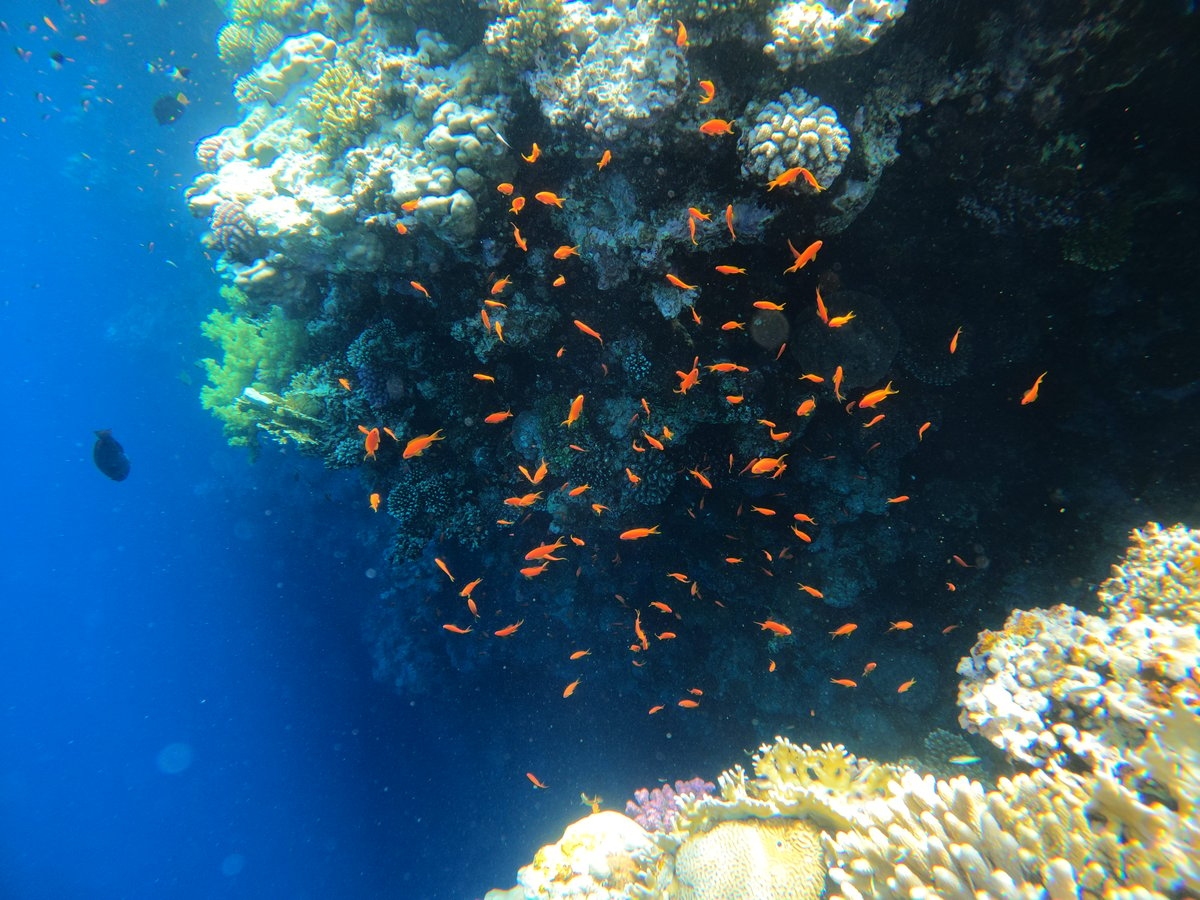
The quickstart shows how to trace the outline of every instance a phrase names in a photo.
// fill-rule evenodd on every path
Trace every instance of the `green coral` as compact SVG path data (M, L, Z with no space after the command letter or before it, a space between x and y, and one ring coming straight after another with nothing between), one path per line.
M519 70L528 67L536 55L557 31L562 15L562 0L500 0L499 7L501 18L489 25L483 39L489 52L500 55L513 67Z
M256 319L213 310L200 328L205 336L221 347L221 362L210 358L203 361L210 384L203 387L200 396L202 405L222 421L227 441L233 446L255 446L260 425L277 417L270 394L284 389L298 369L307 346L307 334L303 323L287 319L278 307L273 307L266 319ZM265 399L259 403L243 402L248 390Z
M343 62L338 62L325 70L314 85L306 102L306 109L316 118L322 141L336 150L349 145L355 137L369 130L376 111L376 103L373 89L355 69Z

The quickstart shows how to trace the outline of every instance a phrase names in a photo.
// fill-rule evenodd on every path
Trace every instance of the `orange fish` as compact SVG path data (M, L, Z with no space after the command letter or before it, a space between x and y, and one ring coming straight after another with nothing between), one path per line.
M590 649L584 650L575 651L570 654L569 659L574 661L582 658L588 655L592 655Z
M849 313L842 315L830 318L827 323L828 327L833 328L840 328L856 317L855 312L851 311Z
M502 323L498 321L495 324L495 332L498 340L502 343L504 342L503 331Z
M782 466L786 454L777 458L762 458L754 461L749 467L752 474L763 474L771 472Z
M552 205L561 209L566 199L558 196L554 193L549 191L541 191L534 195L535 199L544 205Z
M580 495L590 489L590 485L584 484L571 489L569 492L569 496L575 497Z
M712 101L715 96L715 83L709 80L703 80L698 82L702 95L699 103L703 105Z
M709 371L713 371L721 373L738 372L748 372L749 368L733 363L719 363L706 366Z
M548 787L543 783L532 773L527 772L526 776L533 784L536 788L545 789Z
M947 628L942 629L941 634L948 634L959 627L960 627L960 624L955 624L945 627Z
M740 330L744 330L745 323L732 320L725 323L720 328L725 331Z
M888 632L895 630L910 630L914 625L908 621L902 620L900 621L891 623Z
M689 290L693 290L697 288L697 285L688 284L683 281L672 273L667 273L665 276L669 283L681 289Z
M767 184L768 191L774 190L775 188L789 185L793 183L803 170L802 167L794 167L786 170Z
M847 636L857 629L857 625L853 623L847 623L833 631L829 632L835 639L838 636Z
M418 281L413 280L409 282L412 287L423 294L430 300L431 296L428 290Z
M512 199L510 206L510 212L514 215L518 215L524 209L526 202L525 196L518 195ZM518 244L523 244L523 242L519 240ZM522 246L522 250L526 249L526 247Z
M812 543L812 537L805 532L793 525L789 527L795 536L806 543Z
M958 589L952 582L945 582L946 586L949 591L954 592Z
M481 320L485 327L485 331L491 331L492 325L491 321L486 309L481 309L480 314Z
M552 286L556 287L560 287L566 284L566 280L564 275L559 274L552 282Z
M650 528L640 527L627 530L623 532L619 536L621 540L631 541L641 539L650 535L660 535L659 526L656 525Z
M532 505L543 496L541 491L536 493L531 493L518 497L507 498L504 502L507 505L518 507L527 507Z
M818 317L823 323L828 324L829 322L829 316L827 308L822 298L819 285L816 290L816 304Z
M564 545L564 538L560 536L553 544L542 544L525 554L524 559L528 561L543 559L559 560L560 558L553 557L552 554Z
M381 494L377 493L371 493L369 497L369 503L372 510L377 512L381 501Z
M815 177L809 170L801 167L800 174L808 185L818 192L820 192L824 190Z
M460 597L470 598L475 588L480 584L483 579L480 577L466 584L459 593Z
M349 381L345 378L338 378L338 384L348 391L352 391L352 387Z
M885 501L889 504L896 504L906 502L911 499L908 495L900 495L896 497L889 498Z
M494 376L489 375L481 373L473 373L472 377L477 380L481 381L494 383L495 379Z
M580 394L571 403L567 417L560 425L572 426L579 418L583 409L584 399L584 395Z
M850 688L856 688L858 683L853 680L844 678L839 678L835 679L830 679L831 683Z
M675 39L676 46L680 48L684 48L688 46L688 38L686 29L683 22L676 20L677 28Z
M816 407L816 402L814 398L809 397L798 406L795 414L799 417L803 417L812 413Z
M725 211L725 221L732 240L736 240L736 235L733 224L734 218L734 212L732 204L728 204Z
M403 452L403 458L408 459L412 457L421 455L433 442L444 440L441 434L441 429L439 429L432 434L419 436L410 440L407 444Z
M799 588L807 593L811 596L819 599L824 597L824 595L820 590L802 583L798 583Z
M695 708L699 706L699 702L691 699L682 699L677 702L678 706L685 708Z
M1040 385L1048 372L1043 372L1029 389L1025 391L1019 405L1027 405L1035 402L1038 398Z
M472 627L465 628L465 629L453 624L444 624L442 627L443 629L456 634L466 634L472 631Z
M963 329L960 325L952 337L949 344L949 350L950 354L956 353L958 341Z
M600 516L602 512L609 511L608 507L598 503L592 503L591 507L596 516Z
M699 129L702 134L714 136L732 134L732 122L721 119L714 118L707 121L700 125Z
M770 517L777 515L776 511L768 508L762 508L755 506L750 506L751 510L760 514L761 515Z
M510 183L505 182L497 185L495 189L505 196L513 195L514 190L514 186Z
M743 275L747 274L746 268L729 265L716 265L714 268L718 273L728 275Z
M589 326L579 320L573 320L573 324L581 331L587 335L593 337L603 345L603 340L600 334Z
M903 693L908 691L915 683L916 679L912 679L905 682L898 686L897 691L899 693Z
M560 245L553 253L554 259L563 260L573 255L577 257L579 256L579 245L572 247L568 245Z
M689 579L688 576L682 573L674 572L670 572L672 573L667 573L667 577L670 577L684 584L689 583Z
M687 223L688 225L689 237L694 246L699 244L696 238L696 223L695 219L689 218Z
M484 422L488 424L496 424L501 423L513 416L511 410L495 412L486 416Z
M920 426L918 430L918 439L919 441L923 440L923 436L927 429L931 426L931 422L927 421Z
M792 630L787 626L781 623L768 619L762 622L755 621L754 624L760 625L761 629L769 631L780 636L787 636L792 634Z
M695 477L706 489L712 489L712 483L704 474L697 470L689 468L688 473Z
M603 153L600 159L596 164L598 170L602 169L612 160L612 155L610 150L606 149Z
M786 305L787 304L778 304L770 301L760 300L754 302L753 306L758 309L778 311L783 311Z
M649 434L643 430L643 436L649 444L659 451L665 450L665 446L662 441L652 435Z
M548 561L538 566L525 567L520 569L518 573L528 579L531 579L543 573L549 565Z
M772 672L776 671L777 666L773 659L768 659L768 672Z
M515 623L494 632L494 635L498 637L508 637L515 633L521 626L524 620L522 619Z
M742 403L745 397L741 395L726 395L725 400L732 405L736 405Z
M674 612L669 605L659 601L652 601L649 605L667 614L671 614Z
M870 674L876 667L876 662L868 662L865 666L861 677L864 677Z
M511 283L511 279L507 276L506 276L494 282L490 289L491 295L496 295L502 293L505 288Z
M467 596L466 601L468 609L475 618L479 618L479 613L478 608L475 602L472 598L468 597Z
M514 223L512 227L514 240L519 249L526 252L528 251L528 246L526 241L521 234L518 228Z
M411 212L418 208L420 201L417 199L406 201L401 204L401 209L407 212Z
M889 381L884 388L869 392L863 398L858 401L858 408L864 409L873 407L888 397L900 393L896 390L892 389L892 382Z
M639 640L637 645L643 650L648 649L649 645L647 637L642 627L640 617L640 611L635 611L635 621L634 626L635 634Z
M674 390L675 393L686 394L689 389L697 384L699 380L698 358L695 358L692 369L688 372L676 371L676 375L682 380L679 388Z
M543 458L538 467L532 475L524 466L518 465L518 469L521 473L530 483L535 485L540 484L545 477L548 471L548 467L546 462Z
M844 401L845 398L840 393L841 388L844 378L844 374L842 366L840 365L836 368L832 378L832 382L835 392L835 397L840 401Z
M952 555L952 559L960 566L964 568L973 568L976 567L969 564L958 555Z
M805 267L808 263L814 260L818 252L823 245L823 241L817 240L812 243L802 252L797 250L789 239L787 245L793 256L793 265L783 271L785 274L799 271Z
M863 427L868 428L872 427L882 421L887 415L880 413L875 416L868 422L864 423Z
M500 301L489 299L485 299L483 302L485 306L489 307L498 308L507 308L507 304Z
M435 563L442 572L449 578L451 582L455 581L454 577L451 573L446 563L439 558L435 558Z
M711 221L711 216L707 214L695 207L688 207L687 209L689 216L695 219L703 221Z
M655 705L648 710L648 715L653 715L661 711L665 707L662 705Z
M576 680L567 685L562 694L564 699L570 697L575 691L582 679L576 679Z
M532 164L537 161L541 154L541 150L538 144L534 142L528 155L524 154L521 154L522 158L527 162Z
M380 430L376 427L366 432L364 443L365 452L364 459L375 459L377 450L380 444ZM364 429L359 425L360 431Z

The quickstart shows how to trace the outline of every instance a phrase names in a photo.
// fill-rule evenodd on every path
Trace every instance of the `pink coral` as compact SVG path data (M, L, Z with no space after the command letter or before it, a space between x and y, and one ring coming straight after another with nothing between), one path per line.
M702 797L711 795L715 788L713 784L698 777L685 781L676 780L674 788L669 784L650 790L643 788L635 791L634 800L628 801L626 807L626 813L648 831L655 832L668 832L672 830L679 810L683 802L694 797Z

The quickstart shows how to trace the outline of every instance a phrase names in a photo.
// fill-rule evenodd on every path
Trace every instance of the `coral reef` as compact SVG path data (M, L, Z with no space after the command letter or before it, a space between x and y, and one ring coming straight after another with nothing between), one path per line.
M739 148L742 153L742 172L747 177L760 179L764 184L794 167L806 167L824 189L829 188L838 177L851 150L850 134L840 123L834 110L821 104L821 100L797 88L764 105L750 104L744 112L748 125L739 138ZM784 189L808 192L816 192L802 179L797 179Z
M693 778L687 781L677 780L673 788L670 784L664 784L661 788L647 789L643 788L635 791L634 799L626 803L626 814L649 832L669 832L673 830L679 809L686 800L694 797L711 795L715 785L700 778Z
M876 42L906 11L906 0L848 0L840 13L824 3L804 0L792 0L779 4L768 17L772 40L763 49L781 70L798 69L843 55L863 52Z
M650 131L680 100L689 79L686 58L655 17L645 17L634 4L624 8L605 6L595 11L586 2L570 2L562 5L561 16L556 19L560 51L540 54L536 66L527 75L531 91L540 101L544 118L554 126L581 125L594 144L605 145L628 138L634 129L643 137L652 137Z

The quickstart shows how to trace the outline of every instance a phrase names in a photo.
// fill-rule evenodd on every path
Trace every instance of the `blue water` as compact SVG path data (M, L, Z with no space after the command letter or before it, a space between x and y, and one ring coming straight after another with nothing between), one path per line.
M226 447L217 423L199 407L196 361L211 352L197 328L218 289L181 196L195 140L220 126L228 84L204 68L220 18L213 3L170 4L115 0L106 8L50 3L4 4L0 56L3 223L0 227L0 358L9 436L3 447L5 526L0 587L0 898L470 896L490 874L510 876L528 850L487 840L461 847L461 827L501 801L456 755L455 712L408 705L373 679L358 629L364 598L376 586L354 530L362 515L344 512L347 480L273 451L251 467L245 453ZM156 96L181 88L145 71L145 62L172 55L193 70L188 114L173 126L159 127L148 111ZM133 462L125 483L104 479L91 464L92 431L112 427ZM74 59L57 72L49 63L51 47ZM40 20L45 14L61 28L56 36Z

